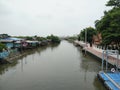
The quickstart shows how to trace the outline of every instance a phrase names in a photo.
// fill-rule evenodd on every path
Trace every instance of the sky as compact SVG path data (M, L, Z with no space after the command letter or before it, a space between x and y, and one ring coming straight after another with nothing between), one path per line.
M4 33L15 36L35 36L33 35L41 36L45 36L53 34L59 36L69 36L79 34L81 30L87 27L94 27L94 22L99 19L104 15L104 11L109 9L105 5L108 0L0 0L0 32L1 34Z

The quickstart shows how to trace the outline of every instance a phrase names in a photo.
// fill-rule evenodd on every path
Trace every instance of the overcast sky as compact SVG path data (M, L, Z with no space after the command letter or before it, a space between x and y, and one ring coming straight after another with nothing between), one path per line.
M64 36L78 34L82 29L90 26L94 27L94 21L101 18L104 15L103 12L108 9L105 5L108 0L0 0L0 33L6 33L10 35L18 35L16 36L23 35L27 35L32 36L36 35L41 36L46 36L52 34L54 34L60 36Z

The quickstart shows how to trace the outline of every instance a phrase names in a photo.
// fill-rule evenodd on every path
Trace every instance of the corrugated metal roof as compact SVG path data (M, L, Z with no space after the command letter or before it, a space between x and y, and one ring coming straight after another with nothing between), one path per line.
M3 42L7 42L20 41L25 39L18 38L14 38L10 37L10 38L1 39L0 41Z

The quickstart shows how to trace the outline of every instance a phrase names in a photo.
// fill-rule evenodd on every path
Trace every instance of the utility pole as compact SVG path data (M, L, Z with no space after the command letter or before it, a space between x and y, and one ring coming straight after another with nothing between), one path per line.
M85 54L86 56L86 52L87 42L87 30L85 30Z

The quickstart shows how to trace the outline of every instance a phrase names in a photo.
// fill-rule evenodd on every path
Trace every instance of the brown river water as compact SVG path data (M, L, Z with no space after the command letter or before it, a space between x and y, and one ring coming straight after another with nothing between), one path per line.
M27 55L15 61L15 63L7 65L0 65L0 90L105 90L105 89L102 83L98 80L96 74L100 71L100 67L101 63L96 60L95 58L87 55L86 57L83 56L79 47L75 47L73 44L66 41L62 41L59 45L52 45L45 47L41 47L37 49L32 51Z

